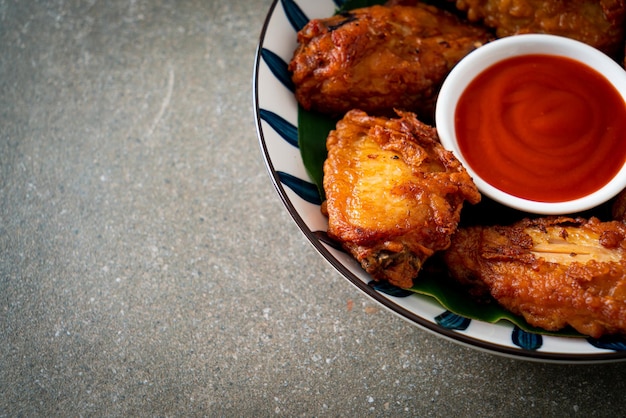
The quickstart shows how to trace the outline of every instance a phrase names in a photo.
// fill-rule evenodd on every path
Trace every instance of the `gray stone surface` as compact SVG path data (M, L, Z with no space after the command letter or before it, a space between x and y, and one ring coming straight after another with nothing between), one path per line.
M454 344L415 328L361 295L317 254L284 211L266 172L257 142L252 109L252 76L255 48L270 1L69 1L0 1L0 416L584 416L610 416L625 410L626 364L588 366L546 365L500 358Z

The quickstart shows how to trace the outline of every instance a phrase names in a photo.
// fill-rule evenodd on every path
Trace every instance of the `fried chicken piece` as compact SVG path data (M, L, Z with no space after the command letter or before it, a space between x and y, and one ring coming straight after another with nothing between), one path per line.
M470 288L472 294L479 297L489 294L503 307L518 315L522 315L529 324L552 331L561 329L569 325L581 333L597 338L606 334L626 334L626 224L616 221L602 222L596 218L549 217L533 220L525 219L510 226L478 226L459 229L453 238L451 246L444 254L444 259L452 276L462 284Z
M491 39L486 30L463 23L455 16L431 6L420 4L414 7L394 6L374 6L358 9L328 18L312 20L298 33L298 46L289 65L296 91L296 98L303 108L337 116L341 116L351 109L360 109L369 113L391 116L394 108L418 112L421 117L432 118L435 96L441 83L452 67L468 53Z
M325 210L329 219L328 235L337 241L360 262L363 267L375 280L386 281L403 288L410 288L424 261L436 251L446 249L450 243L450 237L457 227L463 202L478 203L480 195L472 180L458 160L440 145L435 129L420 122L414 113L397 111L400 118L373 117L360 110L349 111L329 135L327 141L328 157L324 165L324 190L326 195Z
M485 25L496 29L497 37L502 37L526 33L545 33L563 36L579 40L597 48L609 55L617 59L621 57L624 38L624 25L626 17L625 0L457 0L456 5L459 10L466 11L469 20L475 22L483 21Z

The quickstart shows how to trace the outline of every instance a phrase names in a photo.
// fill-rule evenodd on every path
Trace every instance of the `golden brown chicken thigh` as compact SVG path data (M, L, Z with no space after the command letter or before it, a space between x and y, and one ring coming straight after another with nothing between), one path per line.
M616 221L602 222L595 218L585 219L579 218L551 217L532 220L526 219L509 226L477 226L459 229L453 238L451 246L444 254L444 259L452 276L478 297L490 295L505 308L516 314L523 316L529 324L554 332L569 325L581 333L597 338L605 334L626 334L626 224Z
M361 111L354 110L347 113L327 138L328 157L324 165L325 210L329 218L328 235L343 245L376 280L386 281L403 288L411 287L424 261L436 251L446 249L459 221L461 208L465 200L476 204L480 199L480 194L470 177L457 159L440 145L435 129L420 122L413 113L399 112L399 118L373 117Z
M431 6L420 4L414 7L396 6L375 6L358 9L323 19L311 20L298 34L298 46L289 65L296 91L296 97L303 108L337 116L341 116L350 109L360 109L369 113L392 115L395 108L417 112L423 118L431 118L435 96L441 83L452 67L469 52L491 39L486 29L475 27L465 23L453 15Z
M624 37L624 25L626 17L626 9L624 0L457 0L456 5L459 10L467 11L468 20L476 22L481 21L486 25L496 29L497 37L502 37L526 33L545 33L563 36L579 40L597 48L615 58L620 58L622 52Z

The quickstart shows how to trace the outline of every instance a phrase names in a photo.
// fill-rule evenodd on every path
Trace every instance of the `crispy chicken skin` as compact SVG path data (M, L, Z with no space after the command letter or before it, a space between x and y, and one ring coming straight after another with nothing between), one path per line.
M368 116L364 111L352 110L346 114L329 135L327 141L328 156L324 166L324 189L327 199L323 208L329 219L328 235L337 241L360 262L363 267L375 280L386 281L403 288L411 287L424 261L436 251L446 249L450 243L450 237L457 227L463 202L478 203L480 194L470 177L457 159L440 145L435 129L420 122L414 113L398 111L398 119Z
M453 238L451 246L444 254L444 259L452 276L462 284L470 288L470 292L479 297L489 294L506 309L525 318L529 324L552 331L561 329L569 325L581 333L597 338L606 334L626 334L626 225L618 221L602 222L595 218L546 217L534 220L525 219L510 226L478 226L459 229Z
M437 89L453 65L468 53L491 39L486 30L463 23L455 16L431 6L420 4L415 7L393 6L374 6L355 10L323 19L311 20L298 34L298 46L289 65L296 91L296 98L303 108L337 116L341 116L351 109L360 109L369 113L391 116L394 108L417 112L422 117L431 118Z
M624 36L624 26L626 15L625 0L457 0L456 5L459 10L466 11L469 20L476 22L481 21L486 25L495 29L498 37L527 33L548 33L573 38L591 45L616 58L622 57Z

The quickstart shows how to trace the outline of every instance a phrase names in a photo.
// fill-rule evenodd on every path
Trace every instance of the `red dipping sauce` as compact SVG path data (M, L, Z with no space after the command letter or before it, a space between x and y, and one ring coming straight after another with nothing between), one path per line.
M521 198L548 203L572 200L594 192L610 181L626 162L626 105L622 97L606 78L591 68L569 58L546 55L526 55L500 61L484 71L470 83L459 99L455 113L455 129L460 150L466 161L479 176L496 188Z

